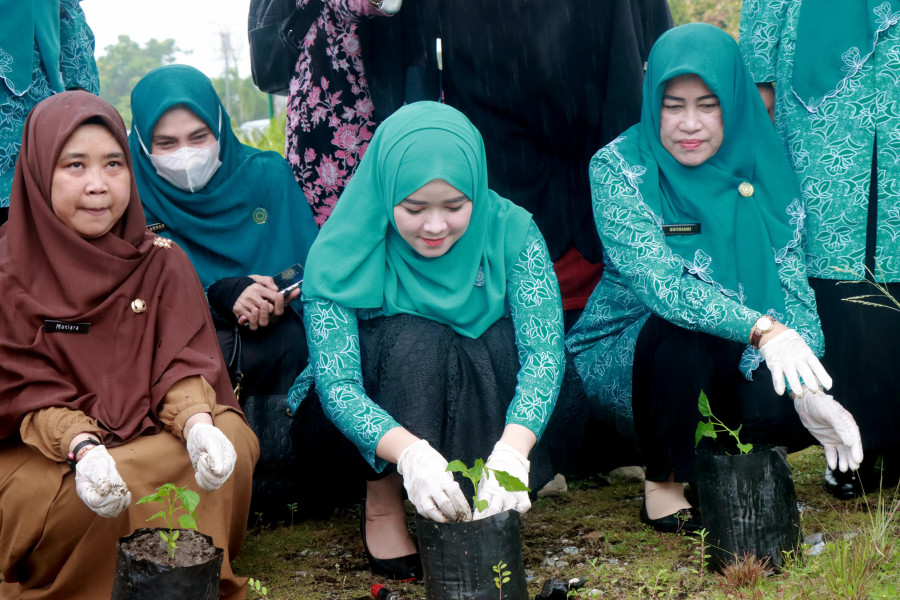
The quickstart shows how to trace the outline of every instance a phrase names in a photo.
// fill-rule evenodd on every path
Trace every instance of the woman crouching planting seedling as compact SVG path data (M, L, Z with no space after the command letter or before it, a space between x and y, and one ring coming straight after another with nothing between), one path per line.
M528 598L519 528L519 510L511 509L501 512L489 512L489 504L497 505L500 501L490 490L503 490L529 504L527 495L530 489L519 477L499 467L502 463L493 455L488 465L479 457L470 468L458 460L451 461L445 470L460 474L472 483L474 512L455 522L436 522L420 515L417 521L419 547L422 557L426 595L430 600L471 598L484 599L492 598L509 599ZM510 470L518 472L522 469L510 463Z

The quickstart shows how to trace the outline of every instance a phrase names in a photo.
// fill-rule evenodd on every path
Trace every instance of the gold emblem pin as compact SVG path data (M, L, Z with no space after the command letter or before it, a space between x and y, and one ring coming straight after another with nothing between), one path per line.
M753 185L748 182L742 182L739 186L738 190L740 194L744 197L751 197L754 193L754 189Z
M131 308L133 312L137 314L144 313L147 309L147 304L144 300L140 299L136 299L131 302Z
M267 212L263 207L258 207L253 211L252 216L252 220L257 224L263 224L267 222L268 216Z

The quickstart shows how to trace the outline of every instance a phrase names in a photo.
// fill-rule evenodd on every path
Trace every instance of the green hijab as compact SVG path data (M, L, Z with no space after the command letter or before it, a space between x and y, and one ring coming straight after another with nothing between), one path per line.
M357 170L310 251L303 289L306 296L332 300L348 308L381 308L385 315L414 314L446 324L462 335L475 338L506 313L506 278L519 256L532 217L528 212L489 190L483 141L476 128L458 110L435 102L419 102L402 107L378 127ZM445 255L435 258L422 257L395 230L393 207L418 189L436 179L442 179L464 193L474 204L469 228Z
M240 143L231 129L231 121L208 77L195 68L184 65L167 65L151 71L141 79L132 91L131 104L133 120L129 144L134 164L134 172L148 224L164 223L169 229L159 233L177 242L190 257L204 287L224 278L253 274L274 275L298 262L303 263L318 232L309 206L286 161L275 152L263 152ZM207 124L218 139L222 164L204 188L194 193L182 190L160 178L142 146L149 151L153 130L161 116L174 106L185 106Z
M51 89L55 92L61 92L65 90L59 69L60 53L60 0L0 0L0 14L4 22L0 30L0 50L8 56L9 64L0 66L0 77L4 78L7 88L18 96L24 95L32 84L34 47L36 42Z
M853 77L871 55L881 33L900 21L900 0L804 0L801 7L797 35L793 76L793 89L797 97L809 110L816 110L824 100L842 90L845 79Z
M644 84L641 121L623 134L624 140L617 144L626 163L632 166L633 180L645 204L666 224L700 223L701 234L667 236L665 241L690 273L709 283L725 295L759 312L774 310L779 320L785 319L784 298L775 260L789 247L799 243L799 231L789 225L788 205L800 198L800 190L776 132L771 123L756 88L742 60L737 44L728 34L711 25L696 23L673 28L660 37L650 53ZM692 167L678 163L660 141L660 112L667 81L682 74L697 74L720 99L725 136L718 152L702 164ZM753 193L747 198L738 191L742 182L753 185ZM642 165L645 171L635 170L635 165Z

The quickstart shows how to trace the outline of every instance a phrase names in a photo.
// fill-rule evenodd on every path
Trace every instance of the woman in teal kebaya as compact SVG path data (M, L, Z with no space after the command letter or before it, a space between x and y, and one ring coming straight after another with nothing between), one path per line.
M832 381L815 356L822 353L822 336L800 246L803 213L799 190L759 96L732 38L716 27L690 23L661 35L651 52L645 78L641 121L594 155L590 168L595 220L604 248L606 269L582 316L566 340L590 398L623 435L636 439L648 462L642 520L662 532L701 526L685 497L683 483L693 479L694 432L700 416L696 405L700 390L705 391L717 416L735 425L743 423L742 440L802 447L812 442L804 426L825 446L830 462L851 469L861 460L858 431L848 412L823 391ZM781 397L787 386L795 400L793 407Z
M537 490L555 475L546 444L539 444L554 409L565 369L560 295L546 246L529 213L489 190L481 135L461 113L445 105L423 101L401 108L378 128L359 167L310 252L303 292L304 314L318 394L326 415L356 446L369 465L363 533L374 572L400 578L418 576L418 557L407 531L402 492L404 488L419 513L440 522L468 517L471 508L451 475L445 471L448 460L486 458L488 466L514 474ZM527 493L505 492L492 477L484 478L478 494L490 504L476 519L510 509L523 512L531 506Z

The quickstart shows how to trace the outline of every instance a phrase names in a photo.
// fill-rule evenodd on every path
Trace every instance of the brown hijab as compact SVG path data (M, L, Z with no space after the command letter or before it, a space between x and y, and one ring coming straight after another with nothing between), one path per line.
M144 433L154 433L162 429L156 411L171 385L182 378L200 374L215 388L218 403L238 407L228 380L201 285L185 253L173 244L169 248L153 245L155 236L146 231L142 206L132 177L130 201L125 213L109 233L95 239L84 239L57 218L49 202L52 180L59 153L73 132L88 120L98 121L111 131L124 152L129 170L133 173L124 124L116 110L102 99L86 92L72 91L53 96L36 105L26 120L21 151L15 170L8 221L0 231L0 439L14 434L26 413L48 407L68 407L96 418L104 430L104 443L115 446ZM88 333L47 332L44 324L49 320L89 324ZM133 300L144 300L147 310L137 313L132 307Z

